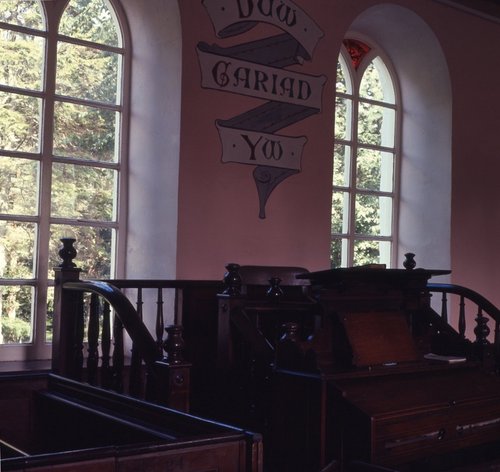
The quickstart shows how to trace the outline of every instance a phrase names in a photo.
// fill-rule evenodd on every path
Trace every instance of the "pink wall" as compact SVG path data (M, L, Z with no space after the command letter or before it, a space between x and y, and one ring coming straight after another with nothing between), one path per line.
M257 99L202 88L196 46L201 41L225 47L281 32L271 26L259 26L249 32L231 39L217 39L206 10L199 0L181 0L180 4L183 36L183 72L177 274L179 278L220 278L227 262L252 264L300 265L312 270L328 268L329 262L329 241L332 143L333 83L335 64L342 38L356 16L369 7L381 3L374 0L295 0L313 18L325 34L316 47L312 60L294 68L302 73L328 76L324 89L322 112L279 132L292 136L306 136L308 141L303 150L301 172L285 180L272 193L267 205L267 219L258 219L258 199L251 166L221 162L221 145L215 125L215 120L229 118L263 103ZM390 2L413 10L433 29L443 49L450 72L453 97L452 227L451 252L453 282L476 289L500 305L500 297L496 290L500 261L496 248L500 233L500 211L498 203L498 136L500 127L498 78L500 74L500 24L477 17L433 1L403 0Z
M500 237L500 206L498 173L500 169L500 149L498 135L500 128L500 117L498 110L500 103L500 90L497 83L500 72L500 56L497 49L500 44L500 24L458 11L451 11L447 22L431 14L426 15L426 19L438 35L447 58L452 82L453 101L452 178L452 235L451 240L452 282L477 290L500 307L500 293L498 289L500 282L500 253L496 250Z
M200 88L200 70L195 48L199 41L226 46L281 33L277 28L260 26L249 32L235 38L222 40L217 38L206 10L198 0L181 1L183 35L183 89L180 176L178 252L178 277L222 277L225 263L288 265L304 266L310 269L328 268L330 195L331 189L331 152L333 100L331 78L325 86L323 98L323 112L279 132L291 136L307 136L308 141L303 151L301 172L288 178L273 191L266 207L266 219L258 219L259 209L257 191L252 175L253 166L221 162L221 144L215 125L216 119L227 119L262 104L262 100ZM339 43L330 39L324 25L320 25L326 34L315 50L313 60L295 68L302 73L333 76ZM319 17L309 5L306 10L312 17ZM325 16L333 17L334 12L329 5Z

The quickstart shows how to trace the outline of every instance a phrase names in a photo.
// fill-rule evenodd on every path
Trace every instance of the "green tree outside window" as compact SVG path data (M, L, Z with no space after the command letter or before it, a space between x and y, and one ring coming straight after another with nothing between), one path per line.
M379 51L359 40L347 39L337 61L336 94L336 104L334 122L334 137L330 258L332 267L374 264L384 264L391 267L395 239L397 188L397 108L395 86L388 68Z
M121 83L124 52L119 24L111 3L106 0L71 0L66 4L61 0L1 0L0 6L0 180L0 344L28 344L50 342L53 305L52 269L58 262L59 237L71 235L78 239L79 264L88 277L103 278L112 276L115 244L119 227L117 205L119 186L122 109L122 88ZM52 43L47 34L49 26L59 25L57 40ZM46 320L46 328L43 333L35 330L39 316ZM45 141L47 126L52 132L50 142ZM50 3L50 8L43 9L43 1ZM48 62L50 54L57 59Z

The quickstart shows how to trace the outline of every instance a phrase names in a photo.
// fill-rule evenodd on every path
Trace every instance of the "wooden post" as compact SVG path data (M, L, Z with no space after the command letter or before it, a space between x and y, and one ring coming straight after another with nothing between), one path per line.
M226 265L227 272L224 275L223 281L224 285L224 290L223 294L233 296L241 295L240 294L242 282L239 272L240 265L235 263L230 263Z
M482 362L483 366L487 364L491 364L492 359L490 359L491 355L489 347L490 347L490 342L488 341L488 337L490 333L490 329L487 324L489 320L483 314L481 309L479 307L477 317L475 318L476 324L474 331L476 338L474 343L475 347L475 353L477 358ZM490 365L486 367L493 369L494 367Z
M190 376L191 364L185 361L183 357L184 343L182 336L182 327L178 325L171 325L164 329L167 333L167 338L164 344L164 349L167 355L165 359L161 361L157 361L154 366L155 371L148 376L148 383L146 395L148 400L152 400L178 410L188 412L190 407ZM149 384L150 380L154 382L154 385ZM152 374L154 378L150 378Z
M73 245L76 239L70 238L61 238L63 246L59 252L62 262L59 266L55 268L54 309L52 352L52 371L62 376L79 380L81 373L81 355L83 347L78 339L79 316L82 316L81 309L81 294L76 292L62 289L66 281L78 281L81 270L72 262L77 253Z

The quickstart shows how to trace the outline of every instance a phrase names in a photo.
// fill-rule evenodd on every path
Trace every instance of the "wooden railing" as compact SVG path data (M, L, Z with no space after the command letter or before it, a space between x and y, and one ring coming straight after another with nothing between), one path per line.
M59 252L63 261L55 270L55 305L52 370L59 375L164 404L185 411L189 409L190 365L184 358L184 341L182 337L182 307L184 291L194 286L213 285L213 282L168 280L80 280L80 271L73 262L76 254L71 241L63 240L66 247ZM151 301L155 306L153 316L153 336L143 321L144 301L143 295L146 290L155 292L156 296ZM164 305L164 291L174 291L174 314L168 317L173 323L165 326ZM130 357L125 355L124 331L129 335L132 344ZM134 303L125 295L128 290L127 295L135 296Z
M242 295L246 301L248 294L240 295L241 278L236 278L229 268L223 283L214 281L160 280L137 280L123 279L86 281L80 279L80 271L72 260L77 256L70 240L64 240L65 247L59 252L63 261L55 271L55 314L53 342L53 371L63 376L172 406L185 411L189 409L191 372L191 364L185 360L193 361L201 377L205 374L200 391L213 383L214 360L228 341L229 329L223 322L226 315L225 304L237 302ZM496 371L500 371L500 310L477 292L457 285L428 283L427 289L435 298L440 297L440 307L435 314L437 329L464 341L468 355L476 358ZM196 306L191 309L197 315L184 320L184 303L200 303L191 290L206 290L205 296L214 304L214 313ZM182 332L186 328L196 334L188 343L188 349L197 349L197 355L184 356L184 343ZM130 355L125 354L124 330L131 339ZM165 321L165 300L173 301L169 309L167 327ZM303 286L298 285L299 298L309 300ZM280 288L271 284L270 288L263 285L264 293ZM273 280L266 275L264 283ZM471 315L476 323L471 326ZM223 292L218 299L214 294ZM217 315L217 299L220 305ZM279 302L281 310L286 306Z
M459 285L430 283L426 286L431 294L441 294L439 314L443 322L453 327L461 338L470 340L472 344L472 355L482 362L487 363L499 373L500 361L500 309L479 293L471 289ZM468 323L472 317L475 324L472 328Z

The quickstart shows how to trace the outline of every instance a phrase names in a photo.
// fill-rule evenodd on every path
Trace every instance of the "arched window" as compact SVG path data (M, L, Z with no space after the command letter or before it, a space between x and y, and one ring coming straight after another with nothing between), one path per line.
M377 48L357 39L345 39L337 63L333 186L331 222L331 263L333 267L373 264L385 264L389 268L393 263L395 249L397 221L398 131L398 93L388 62Z
M53 297L53 267L59 263L58 252L61 237L74 237L78 240L79 265L89 277L107 278L115 274L119 233L122 229L124 148L126 117L126 108L124 104L126 49L116 3L110 0L5 0L0 3L0 96L2 112L0 116L0 300L2 358L49 358L50 350Z

